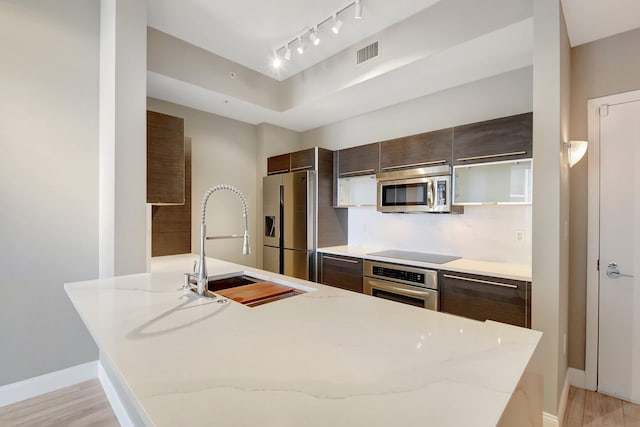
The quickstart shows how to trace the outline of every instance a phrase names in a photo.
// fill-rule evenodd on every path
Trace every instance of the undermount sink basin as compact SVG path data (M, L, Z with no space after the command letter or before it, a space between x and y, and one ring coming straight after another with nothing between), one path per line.
M240 286L251 284L263 281L264 280L243 274L230 276L226 275L222 276L210 277L208 281L208 290L214 292L225 289L234 288Z
M306 292L291 287L247 275L242 272L237 272L217 276L209 277L208 282L208 293L214 293L248 306L252 307L276 301L301 294Z

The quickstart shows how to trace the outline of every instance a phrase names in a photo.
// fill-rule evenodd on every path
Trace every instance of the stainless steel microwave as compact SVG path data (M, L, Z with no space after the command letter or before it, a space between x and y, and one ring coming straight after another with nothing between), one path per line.
M436 166L382 173L376 174L377 184L377 211L390 213L417 212L447 213L451 212L462 213L462 207L451 207L451 167L446 165Z

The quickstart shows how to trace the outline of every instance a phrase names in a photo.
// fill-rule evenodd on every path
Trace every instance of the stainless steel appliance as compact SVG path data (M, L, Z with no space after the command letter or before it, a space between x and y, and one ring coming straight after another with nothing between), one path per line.
M429 212L444 213L451 212L462 213L462 207L451 207L451 167L446 165L435 166L413 169L380 173L376 175L377 181L377 210L381 212Z
M316 171L302 171L268 176L263 178L264 245L263 250L263 269L269 271L307 280L315 280L315 267L314 263L316 244Z
M366 260L364 264L364 276L363 281L364 293L370 295L432 310L439 310L438 278L437 271L396 264Z

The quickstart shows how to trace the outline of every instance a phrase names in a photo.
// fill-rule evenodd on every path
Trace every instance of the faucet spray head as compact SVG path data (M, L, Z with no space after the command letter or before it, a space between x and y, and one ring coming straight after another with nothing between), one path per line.
M250 248L249 239L249 235L247 231L245 230L243 237L242 252L243 255L248 255L251 253Z

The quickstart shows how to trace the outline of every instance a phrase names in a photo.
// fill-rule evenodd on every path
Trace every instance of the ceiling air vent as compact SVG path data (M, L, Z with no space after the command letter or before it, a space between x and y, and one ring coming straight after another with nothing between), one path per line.
M365 62L378 56L379 52L379 45L378 41L377 41L357 51L357 65Z

